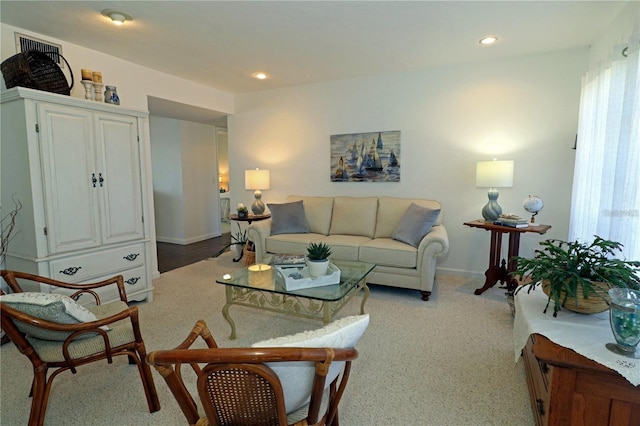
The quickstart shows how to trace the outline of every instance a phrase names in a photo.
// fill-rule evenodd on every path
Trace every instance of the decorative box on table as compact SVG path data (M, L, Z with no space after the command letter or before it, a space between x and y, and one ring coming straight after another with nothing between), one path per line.
M308 266L289 266L275 265L274 267L276 270L279 278L283 280L285 284L286 290L297 290L339 284L340 282L340 269L332 263L329 263L327 274L323 276L315 277L310 277Z

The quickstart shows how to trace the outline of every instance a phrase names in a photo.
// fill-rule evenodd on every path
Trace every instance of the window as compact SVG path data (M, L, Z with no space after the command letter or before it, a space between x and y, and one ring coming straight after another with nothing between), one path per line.
M630 260L640 260L640 53L639 32L637 26L627 45L614 47L610 58L589 70L583 81L580 108L576 158L573 185L569 240L591 241L595 235L622 243L624 247L622 256Z

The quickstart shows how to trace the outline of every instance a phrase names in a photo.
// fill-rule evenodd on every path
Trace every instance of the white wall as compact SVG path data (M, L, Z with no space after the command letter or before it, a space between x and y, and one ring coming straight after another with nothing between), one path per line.
M154 206L156 227L156 238L165 242L184 241L185 237L184 222L184 212L182 172L180 132L180 120L158 117L150 117L150 129L153 142L151 149L153 180Z
M546 203L537 221L554 226L546 236L528 234L522 238L520 254L527 256L542 238L567 238L574 153L572 149L576 135L581 76L587 69L588 49L577 49L504 60L440 68L416 72L317 84L236 96L235 114L229 117L229 142L232 188L243 187L243 170L258 167L271 170L271 189L262 193L264 202L282 202L288 194L323 195L381 195L431 198L441 201L451 247L449 255L439 264L441 272L467 273L481 276L488 265L489 232L463 227L463 222L481 217L481 210L487 199L486 188L475 188L475 163L495 157L515 160L514 188L501 189L499 201L504 211L526 216L521 203L528 194L540 195ZM333 134L368 132L400 129L402 146L401 183L331 183L329 176L329 137ZM252 203L251 191L233 191L231 205Z
M218 201L217 158L214 126L162 117L150 117L150 127L152 142L151 146L157 241L181 244L187 244L215 237L220 235L220 214Z

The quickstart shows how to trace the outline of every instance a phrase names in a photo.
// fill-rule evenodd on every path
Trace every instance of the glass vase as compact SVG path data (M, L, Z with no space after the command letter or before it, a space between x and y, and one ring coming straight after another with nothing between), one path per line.
M635 290L623 288L613 288L608 291L611 300L610 307L610 324L616 343L610 343L606 345L608 349L622 355L633 358L639 358L636 354L637 345L640 341L640 292Z

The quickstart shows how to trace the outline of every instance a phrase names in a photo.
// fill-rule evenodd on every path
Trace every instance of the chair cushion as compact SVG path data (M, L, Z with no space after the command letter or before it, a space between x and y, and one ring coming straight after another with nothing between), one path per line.
M73 360L105 351L106 348L102 336L95 336L88 335L90 338L78 339L74 339L69 345L69 354ZM113 348L135 342L135 336L130 318L126 318L112 324L108 336L110 348ZM27 337L41 359L45 362L62 362L64 359L61 342L50 341ZM100 319L114 315L128 308L127 304L121 301L111 303L97 306L92 308L92 312Z
M308 233L310 232L305 215L303 201L297 201L297 202L278 204L267 204L271 213L271 235L298 233Z
M435 210L419 206L413 202L407 209L398 226L395 230L392 237L393 239L404 242L417 248L422 239L431 229L436 222L440 213L440 209Z
M72 299L68 296L60 294L52 294L33 292L24 292L22 293L11 293L6 295L0 296L0 301L19 311L31 316L55 323L62 324L76 324L84 322L92 322L98 319L96 315ZM43 329L20 321L16 321L17 328L25 334L39 339L57 341L63 341L68 337L70 333ZM87 334L79 336L79 338L87 338L92 336ZM109 330L107 326L102 326L103 330Z
M251 347L308 347L353 348L361 338L369 323L369 314L346 317L333 322L318 330L301 332L297 334L257 342ZM315 371L315 365L311 362L283 362L267 364L279 376L283 389L287 414L296 410L309 401L311 393ZM325 383L327 387L339 375L345 362L333 362L329 370Z

